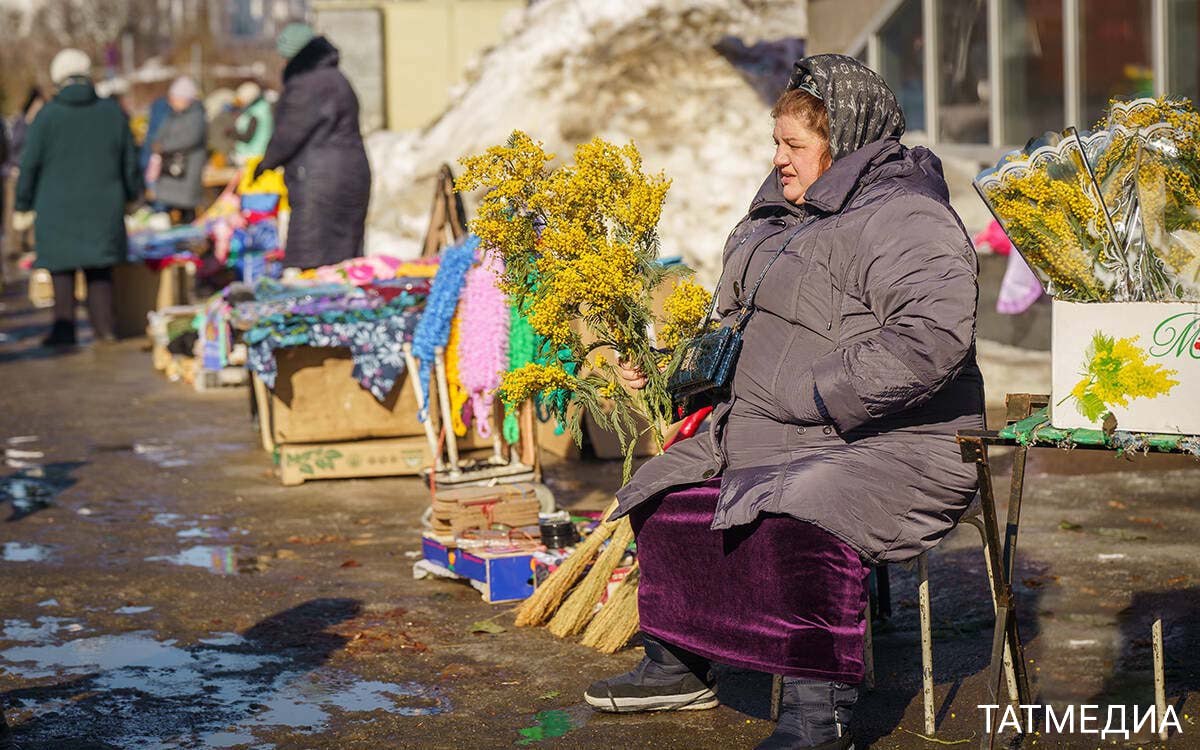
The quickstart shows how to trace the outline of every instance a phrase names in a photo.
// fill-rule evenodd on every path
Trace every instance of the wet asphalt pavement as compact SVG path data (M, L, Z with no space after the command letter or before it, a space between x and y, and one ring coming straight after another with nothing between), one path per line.
M627 670L641 657L637 647L608 657L538 630L516 630L508 607L487 605L465 584L412 579L426 494L415 479L316 482L285 489L273 478L271 458L258 447L243 388L201 394L161 378L135 341L56 354L35 348L48 319L9 293L0 312L0 446L5 451L0 490L0 698L18 748L496 748L520 745L580 748L750 748L767 733L769 677L724 669L720 674L722 707L712 711L618 717L595 714L581 703L581 692L593 678ZM1184 733L1163 744L1144 736L1126 742L1089 736L1008 738L997 746L1200 748L1200 561L1200 466L1179 460L1036 456L1031 463L1017 577L1021 622L1037 703L1152 704L1150 621L1159 612L1166 623L1167 691L1181 718ZM912 572L892 566L892 617L876 625L876 689L864 694L854 722L860 748L977 747L992 618L976 531L963 526L930 556L938 730L935 740L923 739L916 590ZM547 477L564 505L599 510L615 487L619 466L594 463L552 465ZM491 617L505 632L472 634L472 624ZM1087 475L1048 473L1083 466Z

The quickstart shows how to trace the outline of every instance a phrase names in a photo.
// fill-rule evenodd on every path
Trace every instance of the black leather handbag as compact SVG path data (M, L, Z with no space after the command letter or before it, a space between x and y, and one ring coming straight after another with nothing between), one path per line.
M168 176L175 179L182 179L187 173L187 152L169 152L162 155L163 163L162 172Z
M733 323L695 337L684 343L678 368L668 377L667 390L672 400L672 411L678 419L702 407L711 405L728 393L742 345L743 332L755 309L754 302L758 289L770 268L788 246L789 239L767 263L745 301L741 302L737 316ZM715 309L721 284L719 279L706 320L710 320Z

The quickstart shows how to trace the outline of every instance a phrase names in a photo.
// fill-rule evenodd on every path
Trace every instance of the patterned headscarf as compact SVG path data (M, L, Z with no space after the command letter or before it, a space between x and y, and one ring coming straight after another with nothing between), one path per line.
M823 101L827 109L829 122L830 150L835 160L855 151L869 143L888 137L900 137L905 131L904 115L893 92L879 75L852 57L834 54L825 54L803 58L795 63L788 89L800 89Z

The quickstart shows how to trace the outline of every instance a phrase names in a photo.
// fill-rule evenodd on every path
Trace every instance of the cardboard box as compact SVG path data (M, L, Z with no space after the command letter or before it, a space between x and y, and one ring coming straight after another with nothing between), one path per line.
M194 268L187 264L170 266L160 271L150 269L144 262L132 262L115 265L113 274L116 334L120 338L139 337L147 335L147 314L152 311L191 303L191 288L194 278Z
M537 421L538 444L546 454L569 460L576 460L582 457L582 453L568 429L560 434L556 433L556 422L552 419L546 422ZM583 422L584 433L596 457L605 460L623 460L624 456L615 432L604 429L593 420L590 415L585 415ZM648 433L639 438L635 450L635 457L650 457L658 454L653 435ZM648 423L641 419L639 429L644 429Z
M414 391L407 382L407 372L398 380L387 400L381 403L352 377L353 364L349 349L302 347L275 350L278 373L271 401L272 435L275 444L285 444L342 441L363 439L424 436L424 427L417 418L419 408Z
M433 461L425 437L366 440L338 443L278 445L278 467L283 485L297 485L312 479L355 478L415 475L432 465Z
M1200 435L1200 319L1200 303L1077 303L1053 301L1052 344L1052 384L1051 423L1058 428L1102 428L1107 414L1112 414L1120 431Z
M534 589L532 582L535 560L530 552L500 553L481 551L469 551L456 548L427 534L422 537L422 551L425 559L433 562L457 576L483 583L483 598L490 603L522 600L530 596Z
M584 419L586 434L597 458L608 460L623 460L624 456L619 439L615 431L605 429L594 420L591 415L587 414ZM639 417L636 421L636 429L640 436L637 440L634 449L634 457L647 457L657 455L658 451L652 431L647 430L650 426L648 421Z

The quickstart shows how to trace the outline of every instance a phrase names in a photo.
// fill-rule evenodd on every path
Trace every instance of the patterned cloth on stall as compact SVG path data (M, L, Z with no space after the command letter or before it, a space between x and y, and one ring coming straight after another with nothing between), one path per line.
M180 255L195 260L194 250L206 242L206 231L203 226L183 225L160 231L146 230L129 234L127 257L129 261L163 261Z
M403 344L410 340L419 320L428 291L428 280L401 279L364 287L344 288L341 297L330 294L290 296L278 299L248 303L259 314L253 327L243 336L248 348L247 364L269 388L274 388L277 371L274 353L276 349L295 346L342 347L349 349L354 363L353 377L379 401L386 400L405 368Z
M468 235L462 242L443 251L437 273L433 280L429 297L421 320L412 340L412 353L419 363L419 378L425 400L419 413L419 419L423 422L427 419L431 377L437 349L446 346L450 336L451 323L456 311L467 272L476 261L480 240L476 235Z
M351 284L360 285L400 277L434 277L439 267L437 258L409 260L383 255L348 259L342 263L301 271L300 278L301 282Z

